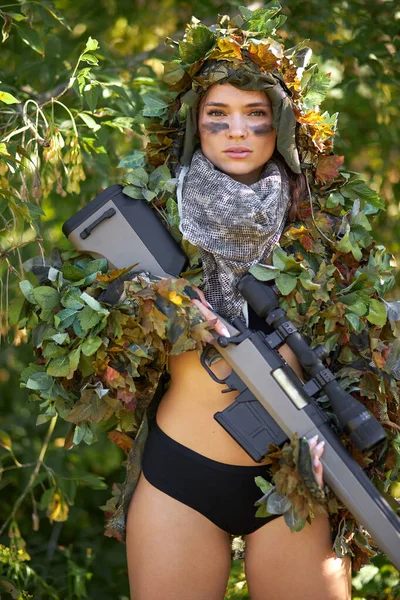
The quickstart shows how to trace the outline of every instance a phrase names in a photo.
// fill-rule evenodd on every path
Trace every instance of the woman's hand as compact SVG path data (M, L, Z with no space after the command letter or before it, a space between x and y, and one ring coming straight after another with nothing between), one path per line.
M192 285L192 287L199 296L201 300L196 299L192 299L192 303L195 304L202 314L207 321L215 321L214 328L217 333L226 337L230 337L229 331L226 327L218 318L212 311L212 307L207 301L203 292L198 288Z
M321 488L324 486L323 477L323 466L320 460L324 450L325 441L318 442L318 437L317 435L308 440L312 453L313 458L313 462L314 472L318 483Z

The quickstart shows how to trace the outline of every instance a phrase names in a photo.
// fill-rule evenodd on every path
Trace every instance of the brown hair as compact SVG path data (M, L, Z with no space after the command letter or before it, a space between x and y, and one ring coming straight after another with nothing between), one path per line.
M279 152L275 150L273 158L285 172L289 180L291 204L288 212L287 221L290 222L295 221L300 202L307 196L307 189L305 177L303 173L298 174L293 172L287 164Z

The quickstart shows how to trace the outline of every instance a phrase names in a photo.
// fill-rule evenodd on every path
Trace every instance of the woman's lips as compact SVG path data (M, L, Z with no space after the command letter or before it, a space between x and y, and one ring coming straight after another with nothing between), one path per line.
M244 159L248 157L253 152L250 148L242 146L231 146L224 150L224 152L229 158L238 159Z

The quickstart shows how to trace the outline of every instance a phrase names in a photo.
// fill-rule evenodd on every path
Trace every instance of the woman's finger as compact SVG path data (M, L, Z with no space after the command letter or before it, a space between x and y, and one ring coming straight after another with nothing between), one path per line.
M202 303L207 307L212 310L213 309L209 302L206 299L204 294L202 290L201 290L196 286L192 286L193 290L197 293L200 298Z
M313 464L315 476L319 486L322 488L324 486L323 477L323 466L318 456L314 456L313 460Z
M207 321L211 321L215 320L214 328L218 334L226 337L230 337L229 331L226 327L210 309L197 299L193 299L191 303L195 304Z
M313 460L313 464L314 472L318 483L322 488L324 484L323 479L323 466L320 459L324 451L325 442L323 440L318 443L318 434L308 440L312 454Z

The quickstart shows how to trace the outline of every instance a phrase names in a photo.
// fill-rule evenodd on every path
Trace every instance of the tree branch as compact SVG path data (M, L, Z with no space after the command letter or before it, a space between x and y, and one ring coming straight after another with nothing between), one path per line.
M51 421L47 433L33 471L25 488L14 504L12 511L10 515L3 525L0 530L0 536L3 534L10 521L14 518L17 511L27 495L30 491L35 480L39 473L41 467L43 463L44 457L47 451L57 420L57 415L51 419Z

